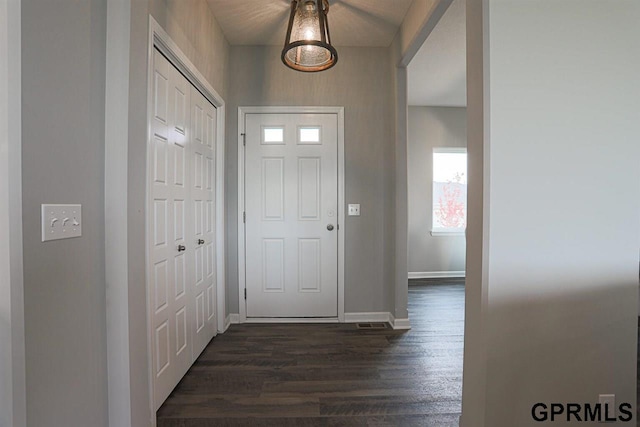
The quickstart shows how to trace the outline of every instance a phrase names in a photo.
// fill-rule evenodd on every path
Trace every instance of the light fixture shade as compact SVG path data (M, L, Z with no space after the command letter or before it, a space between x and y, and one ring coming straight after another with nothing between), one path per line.
M328 0L291 0L291 12L284 46L281 57L284 64L295 70L307 72L323 71L335 65L338 59L337 52L331 44L329 28L327 17L329 6Z

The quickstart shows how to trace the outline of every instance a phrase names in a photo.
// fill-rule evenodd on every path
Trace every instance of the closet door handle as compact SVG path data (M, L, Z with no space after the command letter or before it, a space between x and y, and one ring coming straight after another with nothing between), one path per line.
M177 250L179 252L185 251L186 249L187 248L183 245L178 245Z
M201 239L198 239L198 244L201 245L205 243L205 240Z

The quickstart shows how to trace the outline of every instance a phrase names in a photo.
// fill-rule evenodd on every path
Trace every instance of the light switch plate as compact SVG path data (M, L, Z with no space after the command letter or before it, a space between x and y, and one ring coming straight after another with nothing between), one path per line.
M606 423L611 422L615 420L617 416L616 412L615 399L615 394L599 394L599 402L601 406L601 414L600 423ZM607 421L608 417L611 421Z
M82 226L81 205L55 204L41 204L42 213L41 217L42 223L42 242L53 240L80 237L82 234Z
M348 215L351 216L360 216L360 204L348 204Z

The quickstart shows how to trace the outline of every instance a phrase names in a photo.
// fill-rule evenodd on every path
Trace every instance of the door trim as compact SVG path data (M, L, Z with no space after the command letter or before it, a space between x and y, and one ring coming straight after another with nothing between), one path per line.
M344 130L344 107L282 106L267 106L263 107L238 107L238 210L237 214L238 240L238 287L239 323L249 322L256 323L278 323L285 322L308 323L344 322L344 289L345 281L344 268L345 262L344 258L345 250L345 193ZM338 140L338 265L338 318L255 318L247 319L244 292L246 285L245 230L243 213L245 209L245 193L244 170L245 149L244 145L245 123L245 115L250 114L304 114L302 113L321 114L336 114L337 118Z
M0 240L3 244L0 248L0 320L0 337L2 341L0 349L0 425L10 425L16 427L26 427L25 327L24 308L22 194L22 151L21 52L21 0L0 3L0 83L2 89L0 93Z

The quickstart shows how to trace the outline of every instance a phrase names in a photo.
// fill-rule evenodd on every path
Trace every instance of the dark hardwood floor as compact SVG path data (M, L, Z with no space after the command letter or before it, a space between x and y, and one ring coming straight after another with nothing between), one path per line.
M404 331L359 329L353 324L277 325L232 325L227 332L214 339L157 413L158 427L250 426L296 427L315 426L384 426L457 427L461 406L463 344L464 282L449 281L436 284L428 282L413 282L409 289L409 307L412 330Z

